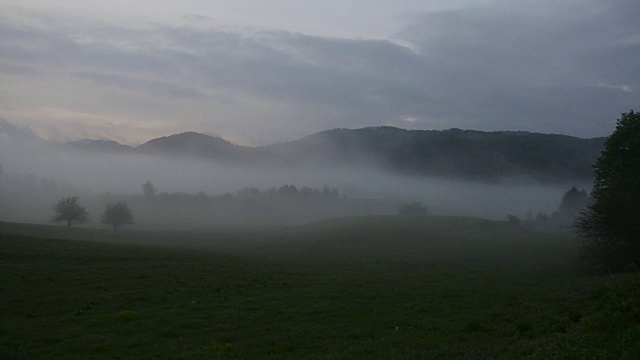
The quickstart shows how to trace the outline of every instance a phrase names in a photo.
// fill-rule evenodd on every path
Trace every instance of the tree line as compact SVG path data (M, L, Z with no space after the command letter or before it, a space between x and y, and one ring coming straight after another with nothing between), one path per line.
M140 205L162 206L164 204L193 203L207 204L212 203L227 204L235 202L254 207L259 201L293 201L326 200L330 201L343 198L337 189L326 186L320 189L307 187L298 188L294 185L284 185L278 188L274 187L264 191L254 187L246 187L240 190L234 195L227 193L215 196L200 192L193 194L179 192L175 193L159 193L152 181L147 181L141 185L142 194L137 196L120 196L109 193L103 194L103 199L106 203L105 208L100 217L102 223L117 229L134 223L134 216L128 201L114 200L120 198L126 198ZM88 223L89 216L85 207L81 205L78 196L64 197L53 205L54 215L52 219L55 222L62 222L69 226Z

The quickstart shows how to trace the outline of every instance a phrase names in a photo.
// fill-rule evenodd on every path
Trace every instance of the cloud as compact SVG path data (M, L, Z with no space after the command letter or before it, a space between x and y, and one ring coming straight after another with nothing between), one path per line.
M13 124L2 118L0 118L0 142L30 143L32 142L39 141L39 137L32 131L28 128L19 127Z
M403 30L388 40L341 39L286 32L223 26L195 19L193 26L150 23L133 27L75 19L2 17L0 23L0 77L20 85L8 91L14 97L30 97L25 82L69 81L69 96L104 95L110 110L96 100L81 102L66 101L67 110L103 116L138 117L139 121L177 122L170 129L211 131L256 144L287 140L332 127L357 127L386 124L419 128L470 128L482 130L522 130L565 133L581 136L601 136L612 132L614 116L635 106L634 90L640 85L636 60L640 54L640 34L634 14L640 13L640 5L633 1L546 1L536 2L515 1L458 10L436 11L414 15ZM62 107L58 104L40 104L35 96L26 101L25 108ZM14 106L0 99L0 107Z
M601 87L602 83L624 84L629 88L637 86L639 81L637 66L632 59L640 54L638 43L623 39L635 39L640 32L631 13L636 14L640 12L640 3L628 1L607 2L601 1L522 2L516 1L485 8L425 14L417 17L398 37L411 43L430 63L430 68L436 75L431 84L439 88L445 88L451 105L452 93L459 97L460 114L474 113L486 123L494 123L497 128L506 126L506 118L520 127L530 121L540 129L576 133L583 136L601 134L611 127L610 123L605 127L597 124L634 104L630 94L617 93ZM575 128L585 126L593 128L585 133ZM556 128L549 128L545 122L558 122Z
M80 72L71 72L70 75L83 79L89 80L99 85L108 87L112 86L131 91L138 91L147 93L152 96L158 96L167 98L170 100L179 100L186 99L194 101L205 99L205 95L199 89L187 86L182 86L159 80L149 80L137 78L134 76L126 76L114 74L105 74L98 72L82 71Z

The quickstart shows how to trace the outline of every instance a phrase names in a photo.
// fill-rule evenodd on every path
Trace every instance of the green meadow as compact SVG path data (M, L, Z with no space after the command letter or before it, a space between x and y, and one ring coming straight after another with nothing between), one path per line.
M594 276L579 262L579 244L568 229L543 228L461 217L389 217L345 218L302 226L226 228L204 231L168 231L108 230L0 223L0 359L127 359L131 358L220 359L453 359L512 359L589 358L640 359L640 274Z

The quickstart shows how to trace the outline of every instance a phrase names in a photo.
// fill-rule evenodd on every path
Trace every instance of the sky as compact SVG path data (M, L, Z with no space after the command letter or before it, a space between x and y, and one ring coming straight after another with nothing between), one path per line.
M290 141L326 129L388 125L411 129L438 130L456 128L490 131L515 130L589 137L610 135L621 113L637 107L640 88L640 3L636 0L457 0L375 0L369 1L339 0L183 0L0 0L0 119L56 142L86 138L114 140L134 146L156 137L190 131L219 136L241 145L259 145Z

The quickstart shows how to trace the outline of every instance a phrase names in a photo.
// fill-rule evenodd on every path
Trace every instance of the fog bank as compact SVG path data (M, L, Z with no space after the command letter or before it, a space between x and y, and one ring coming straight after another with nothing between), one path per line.
M233 165L210 161L136 154L79 152L44 142L17 142L1 141L0 146L0 165L4 171L0 184L0 195L3 200L0 206L0 220L44 223L51 217L51 204L58 198L75 195L80 196L98 212L105 201L104 193L126 196L142 195L141 184L149 180L160 193L202 194L212 196L237 193L244 188L254 188L263 191L288 185L318 189L327 187L338 189L341 199L380 200L378 205L333 204L324 212L317 210L322 206L312 203L298 211L319 215L301 218L311 221L329 217L335 212L335 216L387 214L395 214L399 203L413 201L422 202L431 214L461 215L504 220L509 213L524 217L528 210L550 214L557 209L564 192L573 185L590 190L590 184L571 183L550 185L540 184L525 178L505 180L500 183L477 183L454 179L401 176L372 167L340 167L304 165L295 167L278 167ZM289 223L288 219L282 218L281 223ZM208 219L199 219L202 224ZM98 216L93 216L96 223Z

